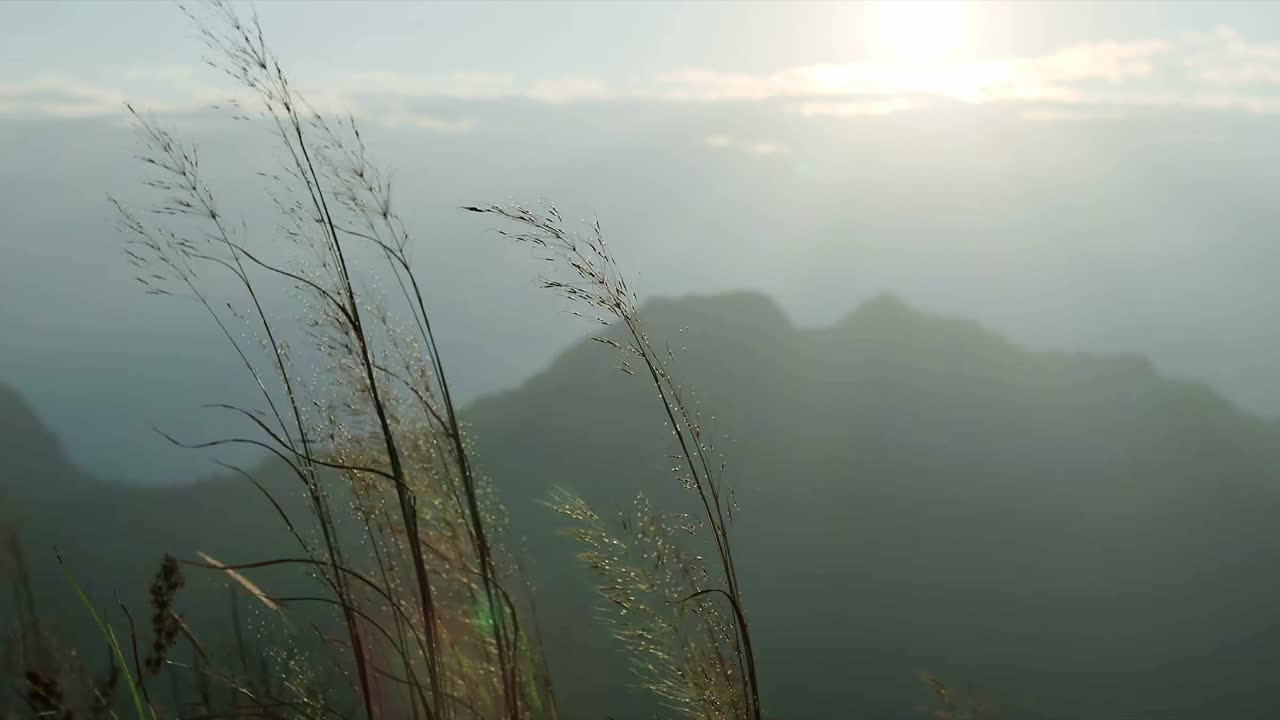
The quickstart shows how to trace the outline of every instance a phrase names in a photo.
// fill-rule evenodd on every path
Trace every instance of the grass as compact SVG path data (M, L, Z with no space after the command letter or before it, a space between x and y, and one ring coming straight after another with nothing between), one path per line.
M122 649L113 627L104 620L91 601L73 579L68 576L68 581L88 612L110 650L113 659L112 667L117 668L123 677L138 720L156 720L156 711L154 705L148 700L144 700L144 688L140 685L143 681L140 669L136 679L130 672ZM52 703L54 697L48 688L44 688L43 697ZM63 708L58 708L65 718L67 710ZM137 659L136 643L134 649L134 658ZM38 686L39 682L32 682L32 686ZM158 637L157 643L161 642Z
M256 447L283 462L307 502L309 518L296 517L246 469L225 465L259 490L294 539L293 555L261 558L165 558L153 584L149 653L127 608L128 644L74 584L111 654L109 676L98 681L86 670L47 669L58 652L22 653L26 700L37 715L69 718L116 717L112 696L122 677L129 714L139 717L368 718L554 720L561 717L553 680L543 657L531 591L508 544L498 486L479 475L452 394L406 226L393 205L393 183L373 162L355 118L334 119L313 109L293 86L256 20L221 2L184 9L212 54L212 62L251 97L234 114L269 130L282 159L280 168L264 173L279 227L253 229L238 223L206 179L198 151L145 113L128 108L138 132L150 203L136 208L113 198L127 255L146 294L192 301L234 353L259 396L256 407L214 404L208 410L234 414L245 423L242 435L210 439L165 438L188 448ZM584 547L579 557L595 572L610 627L632 659L638 679L675 715L704 720L761 720L766 717L747 607L732 552L734 500L721 457L669 365L670 355L653 344L637 312L638 299L612 258L601 226L571 227L554 206L478 205L461 209L500 223L502 237L533 249L555 268L543 283L605 327L598 341L617 354L620 370L652 386L676 446L674 478L688 490L689 514L659 513L640 491L632 510L606 519L579 498L560 493L549 501ZM238 657L216 657L177 611L183 567L226 575L242 593L232 596L230 629ZM249 578L259 568L299 567L316 578L317 595L276 596ZM278 633L275 647L248 649L239 599L266 607ZM339 634L289 621L299 605L329 608ZM967 717L940 683L933 686L948 718ZM69 677L88 690L74 697L64 691ZM161 675L170 681L169 699L158 691ZM33 608L23 622L39 635ZM323 650L303 651L305 634ZM361 536L354 543L342 527L357 527Z
M455 404L405 227L392 202L392 183L371 160L355 118L333 119L313 109L293 86L255 17L244 19L226 2L184 8L219 68L251 95L254 112L240 106L236 114L268 128L284 162L279 170L263 174L280 220L279 230L250 229L235 221L207 180L197 149L144 113L128 107L138 132L151 202L135 208L112 197L130 261L146 294L192 300L226 341L260 396L256 407L215 403L209 410L234 414L244 421L244 434L212 439L165 438L186 448L257 447L285 463L308 502L310 518L290 517L279 500L242 467L226 466L255 485L289 530L298 550L288 557L184 560L184 565L225 573L286 623L291 607L309 604L331 607L342 632L337 638L315 629L332 651L328 677L349 678L349 685L326 694L280 682L248 673L242 639L239 664L211 656L173 607L182 576L177 561L164 561L152 589L152 652L140 658L138 629L126 607L132 662L113 629L84 598L123 678L137 716L367 717L552 719L561 715L539 643L531 595L508 546L496 487L478 475ZM689 681L649 684L688 717L762 718L751 640L729 543L728 498L695 419L635 314L636 301L610 258L598 225L581 238L564 227L556 209L469 207L520 227L508 237L549 251L576 282L548 281L547 286L608 314L628 330L630 342L613 345L646 374L660 394L681 449L685 481L703 510L699 538L714 546L718 563L704 582L652 598L653 629L683 628L672 643L694 638L701 650L672 654L667 666ZM314 575L322 591L312 596L277 597L255 585L246 574L272 566L299 566ZM168 707L147 678L175 677ZM190 645L192 663L178 663L170 654L180 642ZM55 709L65 717L95 714L64 702ZM338 526L359 526L364 538L350 543ZM640 656L655 656L631 635L627 645ZM233 603L235 636L244 635ZM300 315L300 326L279 320Z
M618 331L594 339L619 353L621 370L644 377L656 391L678 451L674 455L676 479L695 496L701 517L687 526L691 534L712 547L716 561L713 573L697 556L686 553L670 528L671 519L655 515L641 495L637 503L637 516L622 524L625 531L633 530L644 549L640 558L628 558L632 546L607 534L598 516L578 498L563 496L551 504L563 515L582 524L574 534L589 547L581 557L605 580L600 592L616 615L617 635L637 656L637 666L647 686L665 700L672 709L694 718L762 718L756 660L732 551L730 525L734 509L732 492L723 478L725 465L668 365L672 353L657 351L638 315L638 299L614 263L599 222L580 234L567 226L556 207L493 206L464 208L471 212L494 215L512 223L514 230L501 232L504 237L532 247L565 276L544 278L542 285L595 314L597 321ZM646 603L640 599L645 594L655 595Z
M449 718L461 711L527 718L527 700L545 683L520 671L529 648L519 648L519 614L493 539L417 278L407 256L408 238L390 203L390 187L368 161L354 120L337 127L307 108L265 43L256 20L245 24L228 5L212 4L206 14L189 13L226 72L255 94L288 160L276 202L289 225L283 242L320 260L309 265L266 261L225 219L201 173L197 153L150 120L134 112L146 149L143 161L156 172L149 185L165 194L152 213L189 221L183 230L150 224L117 202L132 259L148 292L192 296L211 315L259 388L267 413L225 404L217 408L241 415L259 435L183 444L192 448L244 443L268 449L289 466L311 499L318 543L295 531L301 556L265 562L311 565L329 588L329 597L277 599L273 602L331 602L341 613L364 714L372 718L388 699L376 690L374 675L393 675L407 688L401 709L416 717ZM291 354L259 293L260 276L291 283L307 297L307 331L328 367L323 380L300 385ZM201 286L202 274L210 269L228 271L240 285L246 313L266 350L267 362L259 366ZM337 538L333 504L321 469L336 471L356 500L355 512L366 529L374 566L361 569ZM352 244L373 246L399 285L408 317L396 316L354 277ZM483 634L454 616L472 595L480 597L491 620ZM378 667L377 653L390 649L395 668Z

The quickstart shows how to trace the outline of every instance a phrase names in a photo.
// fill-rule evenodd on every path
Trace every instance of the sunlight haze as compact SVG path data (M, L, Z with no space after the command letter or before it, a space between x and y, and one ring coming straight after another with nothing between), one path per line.
M1280 201L1280 2L881 0L862 2L463 2L12 0L0 3L0 682L0 719L241 717L454 720L937 718L941 720L1270 720L1280 700Z

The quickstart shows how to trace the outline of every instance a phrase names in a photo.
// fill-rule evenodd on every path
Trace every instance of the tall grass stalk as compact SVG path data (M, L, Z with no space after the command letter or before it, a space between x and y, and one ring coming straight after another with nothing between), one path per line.
M72 577L68 573L67 580L93 621L112 653L114 667L120 668L120 672L123 677L135 710L138 720L157 720L155 710L149 701L144 700L140 687L142 679L140 674L135 678L129 671L123 650L112 626L105 621L88 597Z
M591 547L583 557L608 580L602 589L612 608L619 608L628 618L618 635L648 657L670 658L672 651L685 659L668 669L684 680L676 687L665 677L650 678L649 687L693 717L762 719L755 653L732 549L730 530L734 508L732 492L724 480L724 465L670 367L671 352L657 350L639 315L637 295L620 272L598 221L580 232L569 226L556 206L490 205L463 208L471 212L492 215L511 223L513 230L498 230L503 237L531 247L562 274L543 278L543 286L564 296L613 331L595 339L622 354L622 371L643 376L656 391L676 445L676 478L695 495L702 521L692 529L705 531L717 559L717 579L671 542L668 524L641 503L632 527L641 528L648 559L655 560L657 569L643 570L628 562L626 544L606 534L598 516L577 498L561 497L553 505L565 515L587 525L577 536ZM699 652L688 649L692 639L682 624L661 619L662 614L643 609L633 596L653 587L684 588L683 594L664 599L678 616L686 604L695 603L710 645ZM726 663L718 642L727 626L732 663ZM652 629L634 626L629 617L643 611ZM649 632L666 637L675 647L659 650ZM719 602L730 610L727 620L721 619L715 608ZM668 563L678 566L682 582L675 581ZM709 685L695 680L706 675Z
M260 562L218 565L223 572L292 564L316 571L330 597L270 598L276 604L324 602L340 611L364 716L399 715L445 720L460 716L520 718L555 715L554 695L521 622L522 604L508 586L518 581L512 563L495 536L490 495L474 470L417 274L409 256L409 235L392 205L392 184L370 161L355 118L331 119L307 104L269 48L256 17L245 20L225 2L184 9L213 55L209 61L251 93L253 109L237 104L237 116L265 125L281 150L282 168L263 174L282 222L278 231L253 233L231 220L205 178L199 153L146 115L129 107L141 138L155 203L141 212L112 199L128 238L126 252L148 294L191 298L211 318L246 370L261 398L257 409L222 402L209 406L241 417L253 434L196 442L168 439L191 449L243 445L270 451L291 471L310 503L316 534L297 527L261 483L254 482L280 512L302 555ZM323 370L308 383L302 377L268 285L285 284L298 293L305 335ZM347 498L367 542L362 549L345 547L335 498ZM375 284L363 280L372 260L394 279L399 292L384 298ZM399 701L383 696L377 677L393 678L404 691ZM218 295L214 272L232 279L236 297ZM472 623L470 610L480 602L488 622ZM248 327L259 347L242 340L234 326Z

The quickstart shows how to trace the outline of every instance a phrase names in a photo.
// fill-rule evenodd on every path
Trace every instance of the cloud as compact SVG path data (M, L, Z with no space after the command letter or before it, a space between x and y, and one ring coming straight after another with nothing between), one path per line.
M380 117L379 122L386 127L397 128L406 127L444 134L460 134L470 132L474 127L474 122L469 119L450 120L427 114L402 111L388 113Z
M553 105L608 101L659 103L776 103L782 112L809 117L879 117L934 108L942 101L1005 106L1027 118L1044 123L1105 116L1097 108L1179 108L1269 114L1280 112L1280 44L1251 42L1235 29L1223 27L1210 31L1155 38L1082 43L1031 56L990 58L958 63L919 64L884 62L821 63L781 68L755 73L699 68L676 69L653 76L646 82L624 88L594 77L575 75L529 78L510 72L464 71L431 74L382 71L349 72L326 78L299 78L298 85L316 108L328 112L352 112L391 126L458 134L472 129L472 122L421 112L419 100L448 100L469 103L516 99ZM207 85L217 77L198 66L155 66L99 70L97 81L48 73L0 84L0 115L83 117L118 114L125 99L159 112L190 112L220 101L237 89ZM1080 108L1074 113L1048 111L1053 108ZM760 148L757 155L778 152Z
M334 79L332 85L339 94L358 96L378 95L401 98L441 98L474 101L520 98L555 104L560 104L580 100L609 98L611 94L609 86L600 79L582 76L566 76L537 79L530 82L521 81L514 74L494 72L457 72L440 75L427 75L390 72L363 72L346 74Z
M1126 114L1119 109L1066 107L1038 107L1025 109L1020 113L1023 119L1031 122L1048 124L1089 122L1122 118Z
M522 99L553 104L612 97L609 85L598 79L580 76L552 77L522 83L514 74L490 72L458 72L429 75L378 71L341 74L322 82L297 83L312 107L323 112L365 114L388 126L412 126L452 133L470 130L469 121L446 120L403 111L407 100L440 99L476 102L510 99ZM209 84L210 71L199 66L164 66L112 68L93 80L48 73L0 84L0 116L92 117L120 115L125 101L154 112L191 113L234 98L246 107L253 107L248 92L239 87Z
M1043 57L1031 60L1021 71L1025 78L1034 81L1056 82L1099 79L1112 83L1119 83L1129 79L1150 77L1155 71L1154 59L1170 50L1169 42L1156 40L1123 43L1119 42L1105 42L1072 46Z
M508 98L521 94L521 90L514 76L506 73L482 72L457 72L440 75L421 75L387 71L344 73L333 80L332 85L336 93L343 95L378 95L405 98L444 98L464 100L488 100Z
M844 104L850 114L884 114L883 110L898 111L919 107L918 101L905 101L901 95L934 95L972 102L1012 99L1073 101L1079 94L1070 84L1085 81L1101 81L1114 84L1154 74L1156 58L1170 48L1163 40L1126 43L1109 42L1071 46L1040 57L989 60L954 64L915 65L896 63L815 64L757 75L690 69L659 74L654 96L679 101L740 101L785 98L822 98L872 96L880 99L864 105ZM805 104L819 114L836 106Z
M1199 46L1186 58L1186 66L1189 72L1202 83L1215 86L1240 87L1280 85L1280 44L1257 44L1248 42L1234 29L1222 27L1211 33L1192 35L1192 42Z
M188 112L202 109L228 100L232 94L202 81L200 69L184 66L156 66L152 67L129 67L117 69L112 73L118 80L112 83L90 81L58 73L43 73L18 81L0 84L0 116L79 118L110 116L122 116L126 101L141 109L156 112Z
M785 154L791 151L789 147L779 142L758 140L754 141L742 141L725 134L713 134L704 138L704 145L719 150L736 150L747 154L764 157Z
M924 65L864 62L799 66L755 74L693 68L663 73L656 78L649 96L673 102L756 102L785 101L784 111L803 116L875 117L928 108L932 97L974 104L1010 104L1027 119L1048 122L1114 117L1123 108L1178 108L1270 114L1280 112L1280 44L1250 43L1236 29L1220 28L1212 32L1188 33L1165 39L1082 43L1037 56L997 58L960 63ZM1078 109L1072 112L1049 111L1045 106Z
M76 81L58 74L42 74L29 79L23 82L0 84L0 115L11 116L47 116L73 118L98 116L121 111L124 99L120 93L91 84Z
M910 110L928 107L929 103L926 99L913 97L890 97L885 98L837 102L825 101L813 101L797 103L788 106L787 111L791 113L806 116L879 117Z
M790 151L786 145L777 142L767 141L760 141L746 144L743 149L750 154L762 156L768 156L784 154Z
M198 69L182 66L157 66L118 68L113 75L120 79L115 83L95 82L56 73L43 73L18 81L0 85L0 116L79 118L123 116L125 103L130 103L139 109L154 112L191 112L224 102L232 97L230 93L201 81Z
M580 100L598 100L610 98L611 94L607 84L597 79L584 77L563 77L537 81L533 84L524 95L532 99L555 104L560 104Z

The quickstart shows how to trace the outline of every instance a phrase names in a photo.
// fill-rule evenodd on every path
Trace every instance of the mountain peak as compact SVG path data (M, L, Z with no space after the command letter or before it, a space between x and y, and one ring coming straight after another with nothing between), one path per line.
M60 439L51 432L28 402L13 388L0 384L0 423L6 430L3 440L0 440L0 449L8 457L36 454L48 456L61 456L64 452Z
M791 322L778 304L769 296L758 291L743 290L720 293L694 294L671 298L655 298L644 303L639 312L646 321L659 324L690 322L712 318L716 324L726 324L737 326L745 324L758 328L769 328L787 330L792 328Z
M848 335L861 336L867 335L883 340L910 337L936 338L943 341L956 342L991 341L1007 344L1005 340L972 320L921 310L892 293L880 293L862 302L831 329Z
M943 320L948 319L923 310L912 305L897 295L889 292L882 292L868 298L846 314L839 325L847 325L891 323L895 324L912 321Z
M918 311L897 295L890 292L880 292L864 301L854 312L875 313L917 313Z
M67 457L60 440L47 426L34 410L16 390L0 383L0 427L4 427L4 433L0 435L0 456L5 457L5 466L0 471L0 494L18 498L59 493L63 491L85 487L93 482Z

